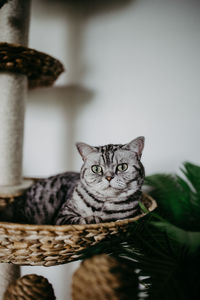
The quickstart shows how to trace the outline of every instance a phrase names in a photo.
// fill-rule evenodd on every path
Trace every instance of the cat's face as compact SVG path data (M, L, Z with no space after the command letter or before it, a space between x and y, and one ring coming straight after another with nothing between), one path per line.
M144 168L140 161L144 144L144 137L138 137L138 138L125 145L109 145L98 147L93 147L83 143L78 143L77 147L83 159L84 163L81 170L81 181L87 188L87 190L98 197L105 198L111 198L116 197L122 194L126 195L131 194L141 189L144 177Z

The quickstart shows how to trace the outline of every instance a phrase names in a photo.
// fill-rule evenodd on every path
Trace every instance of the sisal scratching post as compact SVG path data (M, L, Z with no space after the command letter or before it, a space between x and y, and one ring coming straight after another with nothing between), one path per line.
M6 194L6 190L11 195L13 187L21 184L22 172L22 155L23 139L24 117L24 101L26 90L27 83L27 79L25 75L17 74L9 74L2 73L0 76L0 142L0 194L2 188L2 194Z
M20 270L18 266L8 264L2 263L4 264L0 264L0 300L3 300L3 297L8 285L20 276Z
M22 155L23 141L24 121L25 99L27 88L27 76L20 74L15 74L7 72L0 73L0 133L0 194L3 195L15 193L26 188L27 183L22 182ZM9 0L0 10L0 42L5 42L19 44L26 46L28 42L29 12L30 14L30 0Z
M22 156L23 140L24 120L25 98L27 87L27 79L25 75L6 72L0 74L0 153L0 195L12 194L24 188L28 183L24 184L22 180ZM0 10L0 42L5 42L17 44L27 45L28 39L28 34L30 6L30 0L10 0L2 6ZM9 282L17 278L19 274L19 267L17 266L5 264L0 264L0 300L1 300Z

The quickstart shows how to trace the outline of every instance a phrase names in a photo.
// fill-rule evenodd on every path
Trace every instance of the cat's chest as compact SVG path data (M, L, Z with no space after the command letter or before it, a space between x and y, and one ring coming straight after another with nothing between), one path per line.
M72 197L71 201L70 206L73 206L76 211L83 217L92 215L94 211L94 208L90 205L89 198L88 200L87 195L85 195L82 193L81 193L79 189L75 189L72 195Z
M75 190L72 196L71 203L78 212L83 216L87 216L103 214L106 212L116 210L114 209L120 208L114 202L109 200L105 200L104 202L100 203L91 198L91 196L88 196L87 193L83 193L83 190L79 189L75 189Z
M105 200L105 202L103 203L101 211L104 212L104 211L108 211L114 209L115 205L113 202L114 201Z
M116 199L107 199L103 200L98 199L84 188L83 186L79 185L74 189L74 191L72 197L70 201L70 207L74 210L80 215L84 217L91 216L102 216L107 214L116 213L120 212L120 211L133 209L135 205L132 201L124 201L116 202Z

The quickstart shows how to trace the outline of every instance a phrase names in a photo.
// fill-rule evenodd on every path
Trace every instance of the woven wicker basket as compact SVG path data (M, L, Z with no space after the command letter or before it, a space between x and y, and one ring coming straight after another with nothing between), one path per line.
M80 225L62 225L58 226L52 225L31 225L1 222L0 223L0 262L12 263L22 265L40 265L49 266L67 263L79 259L85 249L95 245L109 236L117 235L128 231L129 226L135 221L145 216L146 212L134 218L113 222L96 224ZM143 194L143 203L149 212L153 211L157 206L155 201L150 196Z

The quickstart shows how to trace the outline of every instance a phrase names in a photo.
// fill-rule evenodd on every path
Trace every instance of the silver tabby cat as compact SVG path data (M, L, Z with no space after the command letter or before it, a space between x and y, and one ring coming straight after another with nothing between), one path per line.
M141 189L144 178L144 168L140 160L144 145L144 137L138 137L129 143L124 145L117 144L117 145L110 144L105 146L95 147L82 143L77 144L78 150L83 160L83 164L80 173L68 172L45 179L38 180L26 193L23 198L15 202L7 209L2 218L7 221L14 221L32 224L84 224L105 222L134 217L140 213L139 202L142 194Z

